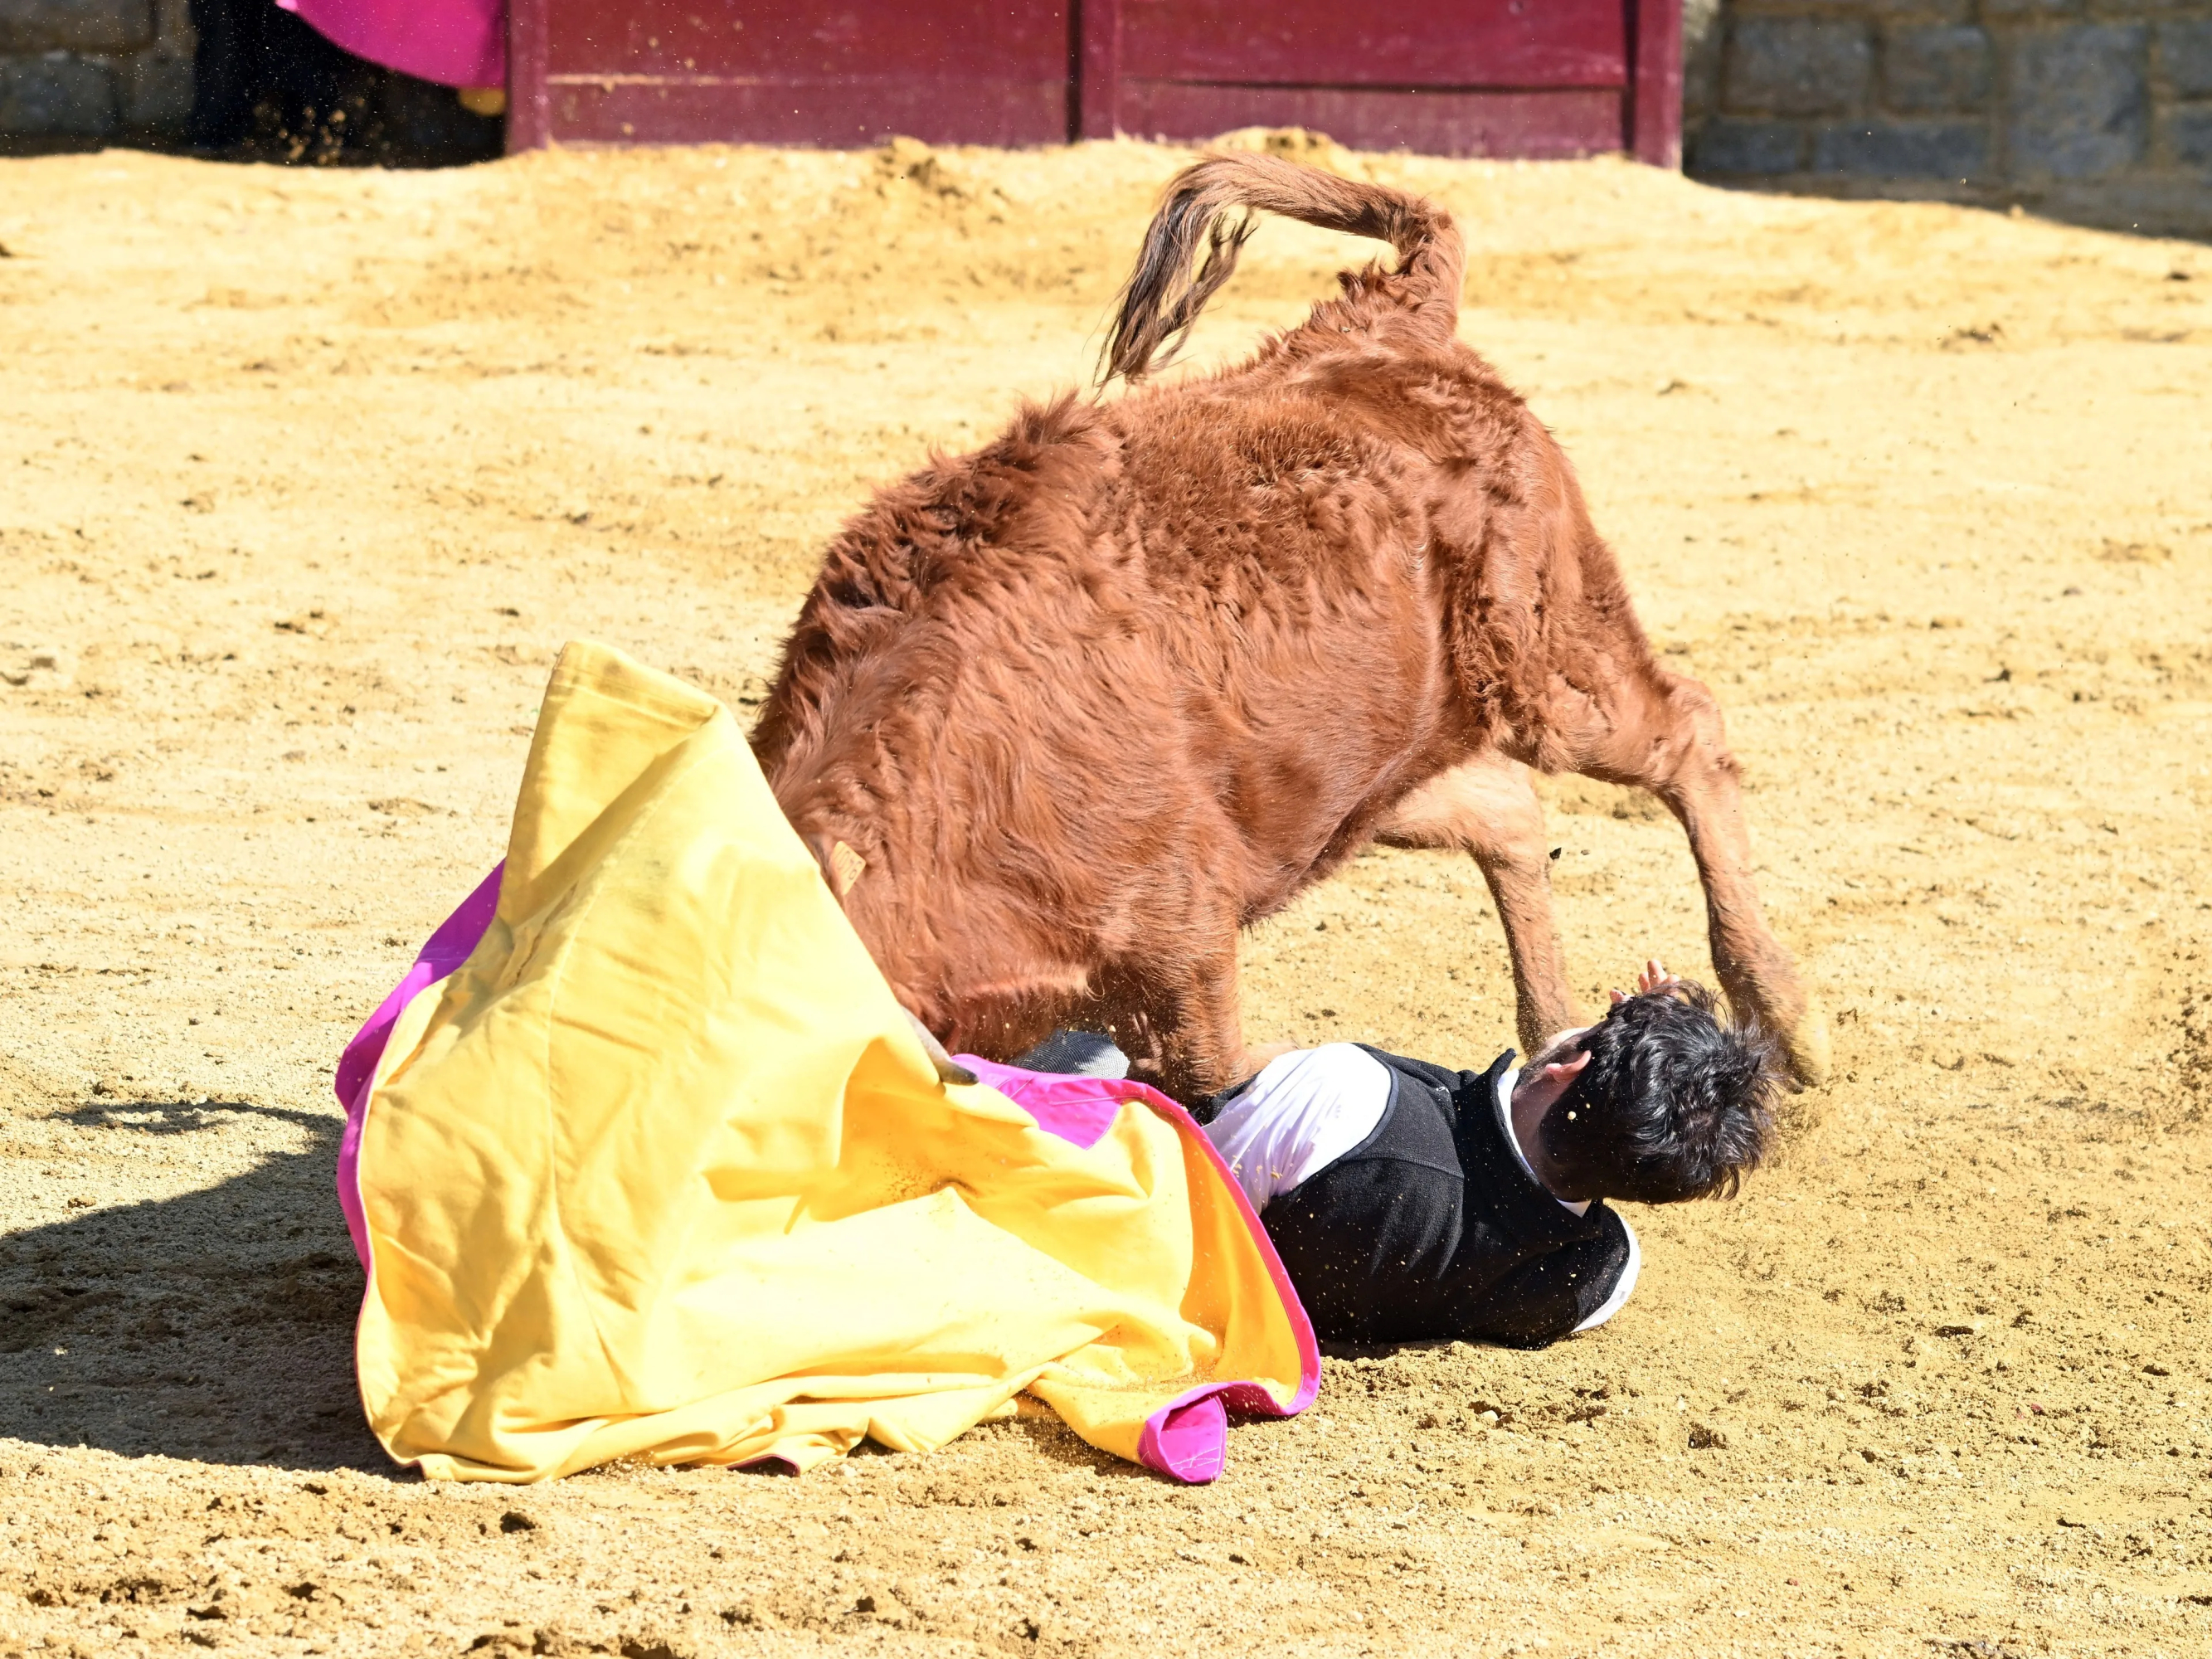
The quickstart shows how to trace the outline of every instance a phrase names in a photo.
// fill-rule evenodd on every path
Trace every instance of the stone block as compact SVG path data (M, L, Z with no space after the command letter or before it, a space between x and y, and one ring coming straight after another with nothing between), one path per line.
M2084 10L2083 0L1981 0L1981 14L1986 19L2018 20L2035 20L2079 15Z
M2164 22L2156 33L2158 72L2175 95L2185 97L2212 96L2212 18L2199 21Z
M122 72L121 121L125 127L142 131L181 131L190 118L193 99L194 68L189 59L143 54L129 62Z
M2186 166L2212 168L2212 106L2174 109L2167 114L2166 124L2167 146L2174 161Z
M104 52L131 51L149 43L154 36L153 0L0 0L0 52L40 53L54 50Z
M187 59L195 54L198 31L192 20L191 0L154 0L155 24L154 49L166 57Z
M38 136L102 137L116 126L118 106L113 75L106 66L64 58L0 62L0 132Z
M1884 36L1881 52L1882 96L1887 106L1903 114L1928 114L1976 111L1984 106L1991 88L1993 55L1988 34L1980 28L1964 26L1893 29Z
M1791 115L1849 114L1863 106L1872 76L1873 52L1867 29L1858 21L1819 18L1751 16L1735 20L1728 41L1723 86L1723 106L1731 112Z
M2010 149L2014 172L2063 178L2089 178L2113 172L2139 161L2146 149L2150 102L2147 82L2148 30L2142 25L2086 24L2026 33L2015 41L2010 99Z
M1974 13L1973 0L1874 0L1870 9L1878 16L1905 16L1919 22L1962 23L1971 20Z
M1698 173L1771 176L1795 173L1801 169L1805 134L1797 124L1717 118L1707 122L1697 134L1691 159L1691 169Z
M1938 178L1964 180L1985 173L1989 161L1989 134L1985 123L1951 121L1896 122L1834 123L1814 134L1812 167L1817 173L1854 174L1891 179Z

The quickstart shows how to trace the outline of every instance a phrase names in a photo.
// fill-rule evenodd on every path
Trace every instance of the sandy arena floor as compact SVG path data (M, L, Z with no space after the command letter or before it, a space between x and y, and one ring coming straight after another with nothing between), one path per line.
M0 162L0 831L9 914L0 963L0 1653L1015 1653L2198 1655L2212 1650L2212 1266L2205 1196L2212 1085L2212 252L1956 209L1729 195L1618 162L1533 167L1347 161L1446 198L1474 246L1462 327L1565 435L1656 639L1721 694L1747 769L1766 899L1836 1017L1837 1082L1804 1099L1794 1155L1734 1204L1644 1213L1644 1286L1612 1328L1537 1355L1448 1346L1336 1357L1306 1418L1238 1429L1219 1485L1176 1490L1035 1422L989 1426L933 1457L866 1455L809 1480L617 1468L528 1491L431 1487L388 1467L359 1422L348 1344L359 1283L331 1193L334 1056L430 927L498 855L544 671L563 639L596 635L750 707L821 544L870 488L1088 373L1103 314L1176 152L1118 144L1034 155L567 154L448 173L276 172L121 154ZM1353 1036L1480 1066L1511 1036L1504 947L1470 863L1379 852L1249 941L1247 1007L1255 1038ZM1563 925L1590 998L1649 952L1703 970L1699 902L1681 836L1644 799L1569 781L1551 787ZM1270 222L1201 334L1201 360L1295 319L1353 245Z

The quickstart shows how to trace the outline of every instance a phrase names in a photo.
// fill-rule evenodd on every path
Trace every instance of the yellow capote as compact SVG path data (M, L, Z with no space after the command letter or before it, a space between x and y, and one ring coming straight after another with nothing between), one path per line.
M802 1469L842 1455L865 1436L898 1450L933 1449L1029 1391L1098 1447L1134 1459L1147 1417L1199 1385L1247 1378L1283 1407L1301 1390L1301 1346L1273 1263L1188 1119L1130 1100L1087 1150L1048 1132L992 1087L945 1085L769 789L728 712L705 695L599 646L571 645L553 672L519 797L495 918L462 968L406 1004L376 1068L358 1158L372 1274L356 1335L359 1382L369 1424L390 1454L434 1477L528 1482L627 1456L670 1463L781 1458Z

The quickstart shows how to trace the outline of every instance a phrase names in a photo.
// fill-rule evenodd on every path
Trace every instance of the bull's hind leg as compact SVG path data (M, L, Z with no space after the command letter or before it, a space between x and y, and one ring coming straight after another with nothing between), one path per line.
M1704 685L1652 665L1610 684L1596 695L1583 728L1558 730L1574 769L1603 781L1648 788L1663 801L1686 830L1707 900L1711 948L1715 970L1733 1009L1753 1012L1779 1042L1797 1082L1808 1087L1825 1081L1830 1066L1829 1036L1825 1016L1804 988L1790 951L1771 934L1755 887L1736 763L1727 747L1720 708Z
M1398 845L1463 848L1471 854L1484 874L1506 933L1516 992L1517 1033L1522 1050L1534 1054L1554 1032L1582 1024L1568 985L1554 924L1542 811L1526 768L1495 751L1487 751L1433 780L1397 805L1380 830L1380 838Z

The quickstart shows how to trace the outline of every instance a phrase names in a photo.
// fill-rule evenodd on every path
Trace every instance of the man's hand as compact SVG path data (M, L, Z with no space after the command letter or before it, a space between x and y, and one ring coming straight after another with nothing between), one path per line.
M1638 980L1636 994L1648 994L1671 991L1681 982L1678 975L1669 973L1656 958L1648 960ZM1610 993L1612 1002L1616 1005L1626 1001L1632 994L1615 988Z

